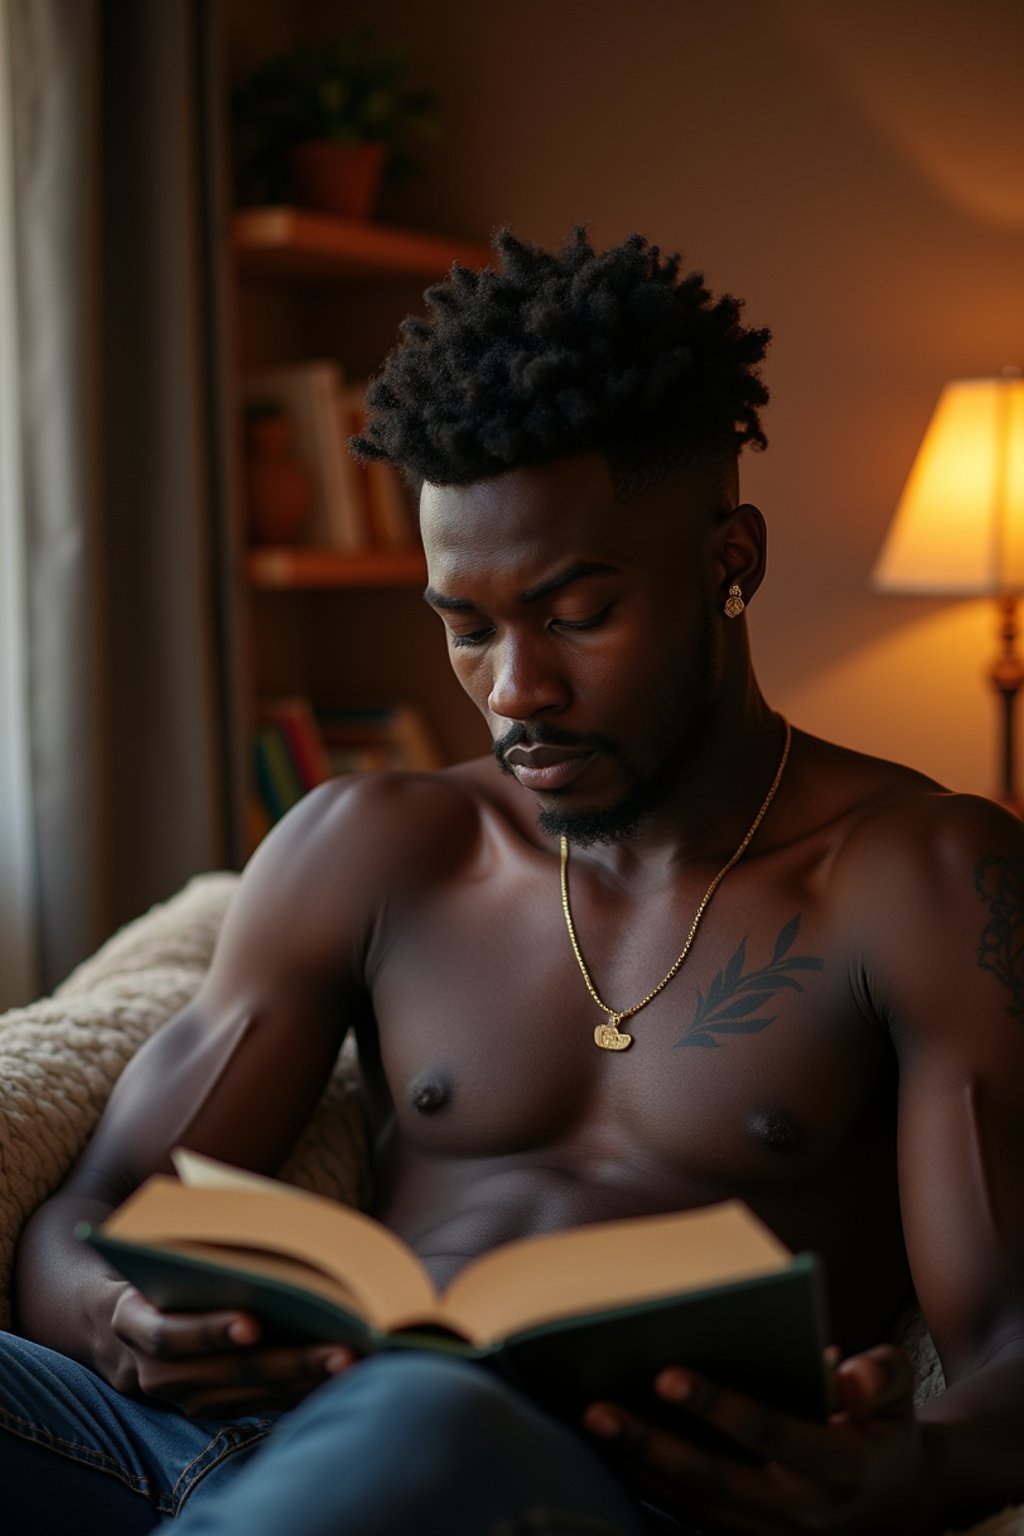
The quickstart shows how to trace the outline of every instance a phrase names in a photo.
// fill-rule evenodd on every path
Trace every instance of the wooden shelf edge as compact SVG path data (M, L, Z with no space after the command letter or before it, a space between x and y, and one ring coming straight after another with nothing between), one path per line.
M330 549L307 546L269 546L249 550L246 560L246 572L250 587L256 590L278 590L421 587L426 583L426 565L422 550L371 550L350 554Z
M442 278L455 261L474 268L488 265L494 254L485 246L476 243L368 221L343 219L287 206L270 206L242 210L233 214L229 232L240 272L274 276L313 275L360 278L403 275Z

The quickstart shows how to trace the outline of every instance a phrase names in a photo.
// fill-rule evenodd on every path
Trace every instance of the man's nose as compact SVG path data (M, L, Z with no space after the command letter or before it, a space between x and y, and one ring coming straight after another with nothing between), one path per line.
M523 721L545 712L550 713L563 709L568 701L569 691L566 683L552 666L548 648L538 643L505 641L495 657L496 667L488 697L488 709L491 714L515 721Z

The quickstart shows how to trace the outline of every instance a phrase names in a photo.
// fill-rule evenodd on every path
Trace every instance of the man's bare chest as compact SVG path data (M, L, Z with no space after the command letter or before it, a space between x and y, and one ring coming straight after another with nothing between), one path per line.
M399 1132L410 1144L438 1157L499 1158L555 1149L588 1165L640 1159L658 1179L682 1186L782 1188L826 1172L858 1138L877 1135L881 1085L892 1081L892 1055L882 1029L866 1015L854 956L836 938L814 893L784 882L767 901L756 880L736 881L707 912L684 965L660 993L619 1027L633 1037L627 1050L601 1050L594 1033L608 1017L587 989L563 922L556 885L535 876L459 889L404 915L373 979L382 1071ZM650 902L633 922L606 923L587 948L587 927L578 930L595 989L612 1010L625 1010L646 996L673 963L687 931L679 911Z

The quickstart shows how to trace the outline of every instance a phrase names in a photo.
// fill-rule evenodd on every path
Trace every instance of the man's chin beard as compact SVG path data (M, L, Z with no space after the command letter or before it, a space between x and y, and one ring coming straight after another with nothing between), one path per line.
M663 801L665 795L652 793L649 785L638 785L617 803L608 807L576 811L553 808L542 809L538 815L538 825L544 834L553 838L565 837L573 845L582 848L628 840L637 836L648 818Z

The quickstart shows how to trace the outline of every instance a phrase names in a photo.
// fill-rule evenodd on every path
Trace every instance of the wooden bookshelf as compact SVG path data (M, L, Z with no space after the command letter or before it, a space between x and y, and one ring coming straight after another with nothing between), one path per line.
M443 276L455 261L474 269L487 265L494 254L484 245L366 221L344 219L285 206L271 206L240 211L232 217L231 238L239 274L267 277L325 278L335 281L380 282L399 276L428 278Z
M372 549L354 554L344 554L331 549L308 546L268 546L249 550L247 557L247 573L250 586L255 590L289 590L379 588L422 588L426 582L426 565L421 549L405 551Z
M412 704L429 723L448 762L476 756L487 749L486 730L450 672L436 620L420 599L428 577L421 547L374 547L350 552L306 544L265 546L247 543L242 528L233 561L238 583L244 730L255 739L262 700L295 696L319 706ZM242 400L246 375L311 360L336 362L348 382L368 377L393 345L396 325L405 313L422 312L422 289L445 276L455 261L475 269L487 264L494 254L483 244L366 221L347 220L287 206L242 209L231 216L225 230L232 306L237 401ZM266 829L264 819L254 818L247 853Z

